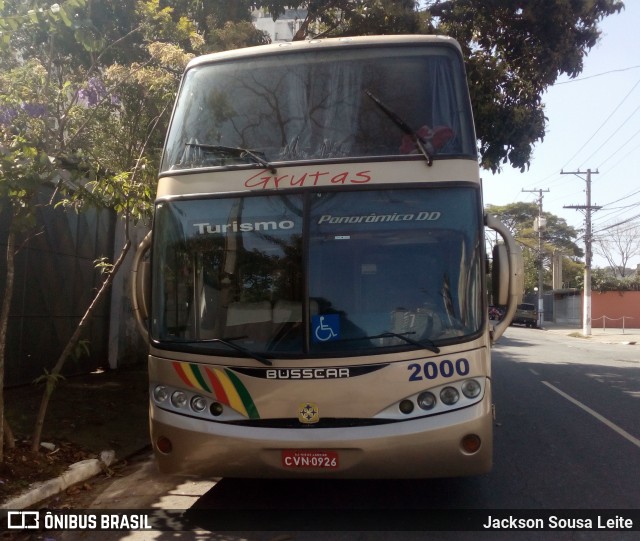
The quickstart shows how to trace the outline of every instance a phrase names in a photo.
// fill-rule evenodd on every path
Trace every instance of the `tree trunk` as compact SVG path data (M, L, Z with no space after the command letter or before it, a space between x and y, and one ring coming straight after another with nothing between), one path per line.
M116 262L86 311L72 336L51 371L50 376L54 378L59 375L67 359L71 353L88 323L99 303L108 291L130 248L131 242L127 240ZM44 423L49 401L54 389L54 385L46 383L38 414L35 424L32 439L32 451L37 452L40 445Z
M4 296L0 313L0 463L4 463L4 438L5 432L4 409L4 382L5 362L6 344L8 323L12 297L15 271L15 234L10 220L7 239L6 262L6 275L4 292Z
M15 438L12 430L6 418L3 418L3 428L4 432L3 436L4 444L7 448L11 449L15 448Z

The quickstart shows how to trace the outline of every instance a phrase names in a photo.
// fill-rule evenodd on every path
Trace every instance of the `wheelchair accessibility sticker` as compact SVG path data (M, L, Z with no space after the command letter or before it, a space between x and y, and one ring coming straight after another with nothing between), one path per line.
M338 339L340 336L340 314L328 314L326 315L316 315L312 317L313 339L314 342L325 342Z

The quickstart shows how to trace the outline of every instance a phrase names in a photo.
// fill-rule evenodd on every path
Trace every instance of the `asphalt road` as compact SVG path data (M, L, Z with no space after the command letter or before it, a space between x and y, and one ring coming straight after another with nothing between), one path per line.
M638 539L639 532L590 532L586 531L548 532L424 532L429 519L447 515L447 510L479 510L486 516L498 516L507 509L558 511L600 509L640 510L640 346L596 343L533 329L511 327L494 350L493 373L496 410L494 469L490 474L470 479L407 481L274 481L224 479L216 483L158 476L146 455L132 464L122 477L106 482L70 505L98 509L152 508L169 509L188 509L198 532L66 532L48 536L56 541L99 540L245 540L257 541L370 539L375 540L406 539L567 539ZM454 515L464 521L466 511Z

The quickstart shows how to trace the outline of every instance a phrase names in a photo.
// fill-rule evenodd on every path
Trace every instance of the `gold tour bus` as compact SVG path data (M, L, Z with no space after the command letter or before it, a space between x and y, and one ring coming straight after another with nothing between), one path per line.
M150 428L153 447L161 471L207 476L268 477L413 478L474 475L489 471L492 464L492 430L491 345L504 331L516 309L522 278L521 252L506 228L493 217L484 215L474 128L461 49L453 38L415 35L326 39L268 45L213 54L193 59L184 71L161 162L153 228L136 253L132 275L133 310L149 342ZM494 304L506 306L506 317L498 323L488 321L488 264L484 236L485 225L497 231L503 239L494 249L491 276Z

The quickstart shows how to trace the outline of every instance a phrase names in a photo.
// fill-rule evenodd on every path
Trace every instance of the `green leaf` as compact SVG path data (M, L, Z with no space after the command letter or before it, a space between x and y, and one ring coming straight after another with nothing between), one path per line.
M73 26L73 22L72 21L69 17L63 6L61 6L59 12L59 14L62 19L66 27L71 27Z
M38 21L39 21L37 12L34 10L29 10L27 13L27 14L33 23L38 23Z
M81 26L75 30L74 35L77 41L89 52L99 52L104 46L104 41L98 33L96 29L86 26Z

